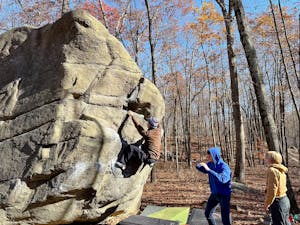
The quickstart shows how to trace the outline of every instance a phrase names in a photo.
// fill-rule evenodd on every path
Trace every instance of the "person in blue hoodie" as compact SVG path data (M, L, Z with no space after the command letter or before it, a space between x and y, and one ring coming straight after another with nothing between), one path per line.
M222 221L223 225L231 225L230 216L230 201L232 189L231 188L231 170L228 164L224 162L221 156L221 151L219 147L212 147L207 151L207 155L208 163L200 163L196 164L196 169L208 175L211 194L209 197L205 211L205 215L209 224L210 225L216 225L213 215L218 204L220 204Z

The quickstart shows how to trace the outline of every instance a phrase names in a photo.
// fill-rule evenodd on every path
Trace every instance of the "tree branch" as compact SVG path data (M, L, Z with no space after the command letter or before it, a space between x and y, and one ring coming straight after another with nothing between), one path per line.
M105 12L103 7L102 0L97 1L99 2L100 10L101 10L102 18L104 22L104 27L105 25L106 29L109 29L107 20Z
M117 25L115 29L116 36L119 40L120 38L121 31L123 27L123 22L128 12L130 7L130 2L132 1L128 0L127 3L126 7L122 14L117 23Z

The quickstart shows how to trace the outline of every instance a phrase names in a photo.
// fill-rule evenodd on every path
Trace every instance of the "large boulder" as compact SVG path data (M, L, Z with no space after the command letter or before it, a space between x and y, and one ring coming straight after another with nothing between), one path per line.
M121 148L120 133L130 142L136 142L140 137L127 115L127 110L132 110L144 124L149 114L162 119L164 112L164 101L158 89L148 80L143 78L140 70L119 41L108 32L105 27L86 11L78 10L66 14L56 22L37 29L26 27L17 28L0 35L0 211L0 224L66 224L84 222L101 222L105 224L115 224L121 219L138 212L144 185L151 170L148 165L141 165L138 170L125 173L113 166Z

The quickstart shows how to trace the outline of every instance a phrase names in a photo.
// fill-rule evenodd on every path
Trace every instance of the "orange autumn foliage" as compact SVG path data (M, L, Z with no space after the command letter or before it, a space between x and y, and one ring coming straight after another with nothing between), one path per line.
M197 35L200 42L211 41L215 41L217 45L218 44L219 44L222 39L222 33L224 36L224 30L223 28L223 33L217 32L221 29L217 29L215 28L223 24L223 18L221 14L217 11L215 5L212 3L208 2L204 2L201 7L202 8L196 8L195 7L194 12L197 16L197 21L194 23L190 23L189 25L190 29L194 30L195 34Z

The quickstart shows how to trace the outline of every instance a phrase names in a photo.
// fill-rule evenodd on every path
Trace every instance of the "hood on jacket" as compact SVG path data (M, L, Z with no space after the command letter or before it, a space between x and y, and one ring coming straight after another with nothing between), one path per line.
M221 149L218 147L213 147L208 150L210 154L212 157L214 164L218 164L221 160L222 162L221 153Z
M272 167L279 170L280 171L286 173L288 172L288 168L281 164L270 164L270 167Z

